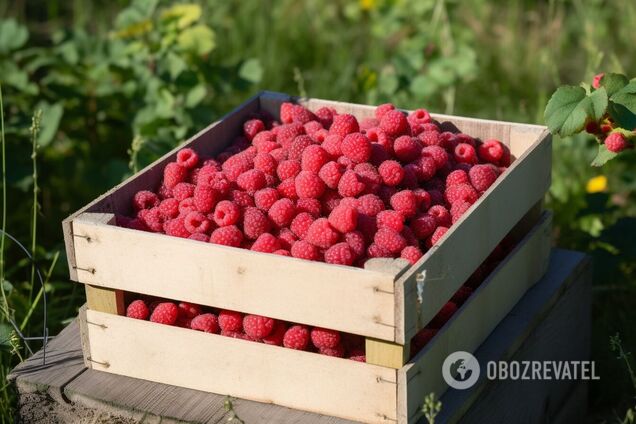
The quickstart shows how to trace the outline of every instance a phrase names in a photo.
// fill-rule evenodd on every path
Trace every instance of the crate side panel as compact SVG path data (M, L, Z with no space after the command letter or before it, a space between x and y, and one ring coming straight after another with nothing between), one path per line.
M91 355L94 369L162 383L269 403L366 422L381 423L396 419L396 371L362 363L225 337L88 310L87 316Z

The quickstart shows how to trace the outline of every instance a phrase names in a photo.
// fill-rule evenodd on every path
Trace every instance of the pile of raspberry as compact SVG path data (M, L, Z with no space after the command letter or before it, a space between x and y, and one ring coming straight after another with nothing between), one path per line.
M157 323L185 328L214 334L289 348L293 349L313 352L334 357L345 358L360 362L366 362L363 337L323 328L294 324L257 315L245 314L235 311L204 308L198 305L186 302L175 302L162 299L137 299L129 303L126 310L126 317L151 321Z
M161 186L155 191L139 191L133 198L134 217L118 217L118 225L228 246L334 264L362 267L367 259L380 257L403 258L413 264L446 233L495 181L510 163L510 151L498 140L480 141L466 134L442 130L425 109L417 109L407 115L390 104L377 106L374 117L360 120L349 114L340 114L328 106L312 111L294 103L282 103L279 121L262 114L245 121L241 134L216 158L203 158L190 148L179 150L176 160L165 167Z

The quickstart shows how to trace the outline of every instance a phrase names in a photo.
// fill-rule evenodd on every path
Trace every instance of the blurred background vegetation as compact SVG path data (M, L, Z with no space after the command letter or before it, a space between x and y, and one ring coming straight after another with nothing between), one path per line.
M590 80L599 71L636 74L636 51L633 24L636 20L636 2L617 0L475 0L342 0L327 2L292 0L241 2L210 0L182 3L153 0L116 1L58 0L0 0L0 82L2 87L6 157L6 229L32 251L46 279L50 333L55 334L76 315L84 293L68 280L60 221L75 210L188 137L262 88L321 98L373 104L390 101L403 108L425 107L432 111L485 118L542 124L544 106L557 85ZM634 154L625 154L601 169L588 166L595 153L595 142L588 136L555 140L553 183L547 204L555 211L555 240L559 246L588 252L594 258L593 353L601 379L590 387L590 422L622 422L627 408L634 405L634 389L623 364L610 349L609 337L619 332L627 352L636 345L636 179ZM42 334L41 291L27 258L7 239L1 268L2 298L0 325L0 412L4 420L12 420L13 394L4 377L28 352L6 320L9 315L28 336ZM41 109L41 118L32 129L32 115Z

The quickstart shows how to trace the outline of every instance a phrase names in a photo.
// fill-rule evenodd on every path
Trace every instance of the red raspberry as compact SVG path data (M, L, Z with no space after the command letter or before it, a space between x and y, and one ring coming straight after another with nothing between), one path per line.
M457 202L453 204L452 203L450 212L452 221L453 224L457 222L461 217L471 206L471 204L466 202Z
M421 153L423 157L428 157L432 158L435 162L437 169L441 169L448 163L449 159L448 153L442 148L438 146L426 146L422 149Z
M396 186L400 184L404 177L404 170L399 162L392 160L388 160L381 163L378 169L384 183L389 186Z
M426 210L430 207L432 203L432 199L430 193L424 189L418 188L412 191L416 198L417 204L419 209Z
M595 75L593 79L592 86L593 88L598 89L600 88L602 79L604 77L605 73L600 73L596 75Z
M263 130L265 131L261 131L255 135L252 141L252 145L254 145L257 149L260 153L261 149L259 147L260 144L263 144L275 142L276 138L276 135L271 131Z
M413 232L417 238L423 240L430 236L435 230L437 226L437 221L433 216L427 215L420 215L411 222L411 228Z
M314 217L310 214L306 212L300 212L292 221L290 227L291 231L293 231L295 235L301 238L306 237L308 229L314 221Z
M344 356L345 351L343 345L339 345L334 348L323 348L319 349L319 353L323 355L341 358L345 357Z
M313 120L304 124L305 133L315 140L315 134L319 131L324 129L322 124L319 121Z
M418 136L418 138L424 146L439 146L440 144L440 136L439 131L422 131Z
M281 228L278 233L278 239L282 249L289 251L294 242L298 240L298 237L294 234L292 230L288 228Z
M285 333L283 340L283 346L289 348L297 350L304 350L308 347L310 337L308 327L301 325L294 325L288 329Z
M244 153L240 153L230 157L223 163L222 168L223 171L228 180L235 182L242 173L247 171L253 168L253 158L248 155Z
M343 166L348 170L353 170L353 169L355 166L355 162L345 156L340 156L337 160L337 162Z
M357 119L353 115L347 114L342 114L334 116L332 124L329 129L329 133L339 135L343 137L351 133L359 132L359 125Z
M193 184L187 183L179 183L173 187L172 192L173 197L180 202L188 198L193 196L195 187Z
M338 183L344 172L343 166L334 161L330 161L323 165L319 171L318 175L323 181L327 187L333 189L337 189Z
M338 205L329 215L328 220L331 226L342 233L346 233L352 231L356 229L357 225L358 212L356 208L350 206L344 205Z
M337 158L342 155L342 151L341 146L343 138L342 136L334 134L329 134L325 139L321 146L332 158Z
M329 161L329 155L323 148L318 145L310 145L306 147L302 153L301 160L301 169L304 171L310 171L316 173L320 171L321 167Z
M438 329L423 328L412 338L411 342L411 346L410 350L411 356L415 356L437 333Z
M317 327L316 327L311 330L311 340L314 346L319 349L324 348L333 348L337 347L340 343L341 339L340 333L338 331Z
M365 184L361 181L357 173L351 170L347 170L342 176L339 181L338 186L338 192L341 196L346 197L354 197L362 193L365 188Z
M196 167L199 162L199 158L196 152L190 148L184 148L177 152L176 162L180 165L187 169L192 169Z
M149 317L149 309L144 301L138 298L129 304L126 310L126 316L130 318L145 320Z
M275 175L278 163L273 156L268 153L260 153L255 156L254 161L254 165L255 169L260 171L268 175Z
M373 243L368 246L367 251L367 255L369 258L373 258L392 257L392 254L386 249L380 246L375 243Z
M160 215L165 219L169 219L177 217L179 214L179 201L174 198L164 199L159 205Z
M217 318L214 314L210 313L206 313L197 316L193 318L190 324L190 328L194 330L201 331L208 333L212 333L216 334L219 333L219 327Z
M247 121L243 124L243 133L246 138L250 141L252 141L256 135L260 132L265 130L265 125L262 120L256 119L252 119Z
M266 186L265 174L261 171L257 169L252 169L241 174L237 179L237 183L240 188L253 195L256 191Z
M196 316L201 314L201 308L199 305L187 302L181 302L178 304L179 312L179 317L182 318L192 319Z
M332 125L333 119L337 114L334 108L327 107L322 107L315 111L316 116L323 126L324 128L328 128Z
M470 296L473 292L473 289L465 285L462 285L455 293L451 299L451 301L457 305L462 305Z
M400 252L400 257L407 260L410 264L414 265L423 255L423 254L419 248L414 246L407 246Z
M401 111L397 110L389 110L381 117L379 127L389 135L395 137L401 135L408 134L409 130L409 125L406 117Z
M209 186L201 185L197 185L194 190L193 199L194 205L197 211L204 213L212 211L220 197L218 192Z
M368 242L372 241L378 229L377 226L377 221L376 217L374 217L364 214L359 214L358 219L358 229L363 235Z
M457 133L456 136L459 143L463 143L471 145L472 147L476 147L476 142L474 138L466 134L462 133Z
M435 219L437 226L448 227L451 225L451 218L450 213L447 208L441 205L435 205L431 206L427 212L427 214L431 216Z
M243 217L243 229L245 236L249 239L253 240L257 239L260 235L269 231L271 227L269 220L263 211L255 207L249 207L244 210Z
M209 232L211 228L211 223L209 219L203 214L199 212L194 211L189 213L185 216L184 221L184 225L187 230L191 233L202 233L204 234Z
M475 165L470 169L468 174L473 187L480 192L484 192L494 183L498 176L498 173L495 167L491 165Z
M454 185L463 184L469 184L470 182L467 172L462 169L456 169L448 174L446 178L446 185L449 187Z
M230 193L230 200L238 206L242 208L247 207L253 206L255 205L253 197L247 193L239 190L232 190Z
M356 207L359 213L373 217L377 216L379 213L385 209L384 203L378 195L372 194L368 194L361 196L358 200Z
M325 192L325 184L316 173L308 171L301 171L295 179L295 186L296 192L299 198L319 198Z
M501 142L494 139L490 139L482 143L478 148L478 155L482 161L489 162L497 165L502 158L504 154L504 148Z
M164 169L163 183L167 189L172 189L176 185L181 182L185 182L188 173L187 169L175 162L170 162L172 163L168 163Z
M374 240L375 244L381 248L386 249L389 253L393 254L397 254L408 245L403 236L400 233L388 228L380 228L375 235Z
M283 148L287 148L291 146L294 140L298 137L304 134L304 127L298 123L294 123L296 124L291 124L280 126L276 128L276 140ZM306 138L311 142L313 142L310 137Z
M243 240L243 234L236 225L230 225L215 229L210 236L209 242L215 244L216 244L234 247L240 247Z
M610 152L619 153L627 148L629 144L623 134L617 132L613 132L608 135L604 142L606 147Z
M393 146L394 152L396 157L401 161L405 163L414 161L419 158L421 153L422 147L418 139L407 135L401 136L395 139Z
M300 105L294 105L291 109L292 122L296 122L304 124L317 118L311 111Z
M415 162L417 165L417 174L418 180L423 182L429 180L433 178L437 170L437 166L435 160L430 157L422 156Z
M451 205L458 202L466 202L472 204L476 202L479 196L477 192L471 185L467 184L458 184L451 186L447 187L444 194L447 202Z
M135 211L143 210L144 209L149 209L158 206L160 202L159 197L154 193L150 191L145 190L137 192L134 196L133 204Z
M215 171L210 168L201 168L201 172L199 172L199 176L197 179L197 185L208 186L212 188L218 192L222 196L227 195L230 191L231 187L231 183L225 176L223 172L219 172Z
M456 305L451 301L450 301L445 304L431 321L429 327L438 329L442 327L452 316L458 309Z
M232 202L228 200L223 200L217 204L214 213L213 218L216 224L222 227L236 224L239 220L240 216L240 210L239 206Z
M304 150L310 146L314 145L314 141L309 136L305 135L298 135L293 141L289 149L288 155L290 160L296 160L301 161Z
M345 242L348 244L352 252L356 258L361 258L364 254L366 249L366 245L364 237L360 231L353 231L345 234L344 237Z
M296 201L296 213L304 212L308 212L314 216L319 216L321 213L321 202L317 199L307 198L303 198Z
M298 199L295 182L296 178L291 178L284 180L278 185L277 190L280 196L285 198L294 199Z
M325 262L333 264L344 265L352 265L356 257L354 253L351 250L348 244L344 242L340 242L332 246L324 252L324 256Z
M440 239L442 239L448 230L448 227L438 226L435 230L431 236L426 242L426 246L430 248L438 243Z
M179 203L179 214L185 215L186 214L192 211L196 211L197 210L194 203L194 198L188 198L186 199L185 199Z
M368 161L371 156L371 144L367 137L363 134L358 132L354 132L345 136L342 142L341 147L342 153L348 158L356 163L360 163Z
M287 330L286 324L282 322L277 320L272 331L268 336L262 338L262 342L266 344L271 345L282 346L283 344L284 336Z
M357 349L352 349L349 353L348 359L358 362L366 362L366 355L364 350L363 349L355 348Z
M292 122L293 118L293 110L295 105L289 102L285 102L281 104L280 109L280 118L281 122L287 124Z
M319 218L311 224L305 237L305 240L318 247L325 249L329 248L337 242L339 238L339 234L330 224L327 218Z
M271 207L279 198L279 192L274 188L268 187L257 191L254 195L255 206L264 211L268 211Z
M401 185L407 188L414 189L419 186L418 181L418 177L421 171L419 166L415 163L411 163L404 166L404 177Z
M292 200L285 198L276 201L271 207L268 212L268 216L273 223L280 228L288 226L292 221L296 214L296 208L294 203Z
M413 216L417 213L417 199L413 191L409 190L403 190L398 192L391 197L390 202L393 209L402 213L405 218L409 218Z
M376 119L381 120L386 113L390 111L395 110L395 106L393 104L389 103L385 103L385 104L378 105L375 110L375 115Z
M257 239L251 246L250 250L259 252L268 253L272 253L281 248L278 238L273 235L269 233L262 233Z
M145 225L150 231L155 232L162 232L164 224L164 218L159 207L155 207L150 209L143 209L136 215Z
M288 153L287 149L279 148L275 148L277 149L274 149L269 152L272 157L279 163L283 161L288 159Z
M218 315L218 324L222 331L229 332L237 332L242 331L243 319L243 314L239 312L235 311L225 310L221 310Z
M277 175L281 181L297 176L301 169L301 163L296 160L284 160L286 161L280 162L277 168Z
M400 212L392 210L385 210L378 213L377 217L377 221L378 229L385 228L393 229L394 231L401 232L404 227L404 217Z
M163 228L166 234L172 236L176 237L187 238L190 236L191 232L186 228L184 216L180 216L176 218L165 222Z
M377 127L367 130L366 135L368 139L372 142L372 145L376 144L380 146L384 149L386 153L391 154L393 153L393 139L386 134L382 129Z
M291 247L291 255L296 258L304 259L313 261L317 261L320 257L319 252L317 247L308 242L304 240L297 240Z
M177 305L171 302L162 302L157 305L152 312L150 317L150 321L157 323L168 325L173 325L177 322L178 314L178 309Z
M456 161L460 163L477 164L477 156L474 147L469 144L465 143L460 143L455 147L454 152L454 156Z
M193 233L187 238L190 239L203 242L209 242L209 238L210 239L208 235L200 233Z
M367 118L360 122L360 131L364 133L365 132L370 129L378 127L379 123L379 120L375 118Z

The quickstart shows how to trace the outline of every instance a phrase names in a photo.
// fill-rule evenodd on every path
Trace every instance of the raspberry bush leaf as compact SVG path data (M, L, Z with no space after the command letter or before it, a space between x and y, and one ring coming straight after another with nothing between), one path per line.
M545 110L545 120L550 131L561 136L567 136L572 135L582 130L587 120L593 113L592 100L588 97L584 88L576 86L564 86L557 89L549 101Z
M625 75L613 73L609 73L604 75L600 82L601 86L606 88L607 95L611 97L615 93L620 90L627 85L629 81Z
M596 156L593 160L591 164L592 166L599 167L603 166L607 162L617 156L617 153L611 152L602 144L600 144L598 152Z
M623 106L636 115L636 82L631 82L625 86L620 90L614 93L611 97L612 102Z
M608 106L608 97L606 89L604 87L600 87L600 88L589 95L589 99L591 100L591 116L594 121L600 121L606 113Z
M636 128L636 115L624 106L610 101L608 108L608 112L611 117L619 126L623 128L632 129Z

